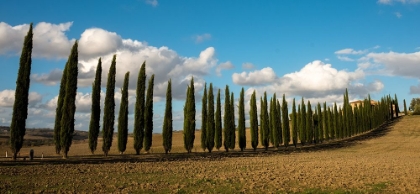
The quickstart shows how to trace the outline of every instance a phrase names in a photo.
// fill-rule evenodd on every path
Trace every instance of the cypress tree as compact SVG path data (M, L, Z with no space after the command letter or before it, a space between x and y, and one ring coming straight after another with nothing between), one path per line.
M323 116L322 114L323 122L323 128L324 136L325 140L329 140L330 135L329 126L329 114L327 108L326 102L324 102L323 107Z
M145 123L144 143L144 147L146 152L149 152L151 146L152 146L153 126L153 98L154 78L154 73L149 80L146 97L145 114L145 119L144 117Z
M300 130L299 128L300 134L300 140L303 147L306 142L307 142L307 135L306 128L307 130L306 124L307 126L306 119L306 106L304 102L304 98L302 97L301 105L300 118Z
M97 147L98 138L100 129L100 115L101 111L100 106L100 101L101 83L102 65L101 58L99 58L94 82L92 85L92 97L91 116L89 128L89 148L92 154L93 154Z
M61 80L59 93L57 103L56 113L54 129L54 133L53 138L54 138L55 148L56 154L60 154L61 148L61 143L60 139L61 133L60 134L61 128L62 109L64 100L65 94L65 90L67 79L67 71L68 63L67 61L65 67L63 71Z
M317 139L317 143L322 143L322 142L324 139L324 133L323 124L324 126L322 111L321 112L321 107L320 103L317 104L318 120L318 130Z
M73 46L68 60L67 77L65 93L62 110L60 137L61 149L63 152L63 158L67 158L68 151L72 143L74 128L74 116L76 108L75 102L77 91L78 64L78 45L77 40Z
M279 100L276 100L276 115L277 113L276 125L275 130L277 130L277 134L279 134L278 140L279 138L279 143L280 145L283 144L283 134L282 129L285 129L283 128L282 127L282 111ZM289 134L290 136L290 131Z
M231 127L230 134L230 149L234 149L235 147L236 132L235 119L235 115L234 111L235 109L234 98L234 94L232 91L230 97L231 97L230 104L231 111L229 112L231 117L230 122Z
M114 97L115 91L115 86L116 64L116 55L114 55L111 64L108 75L107 85L106 92L104 109L103 126L103 131L102 129L103 137L103 144L102 149L104 153L105 156L108 156L108 153L112 144L113 135L114 131L115 109L115 101Z
M211 153L214 147L215 143L215 125L214 106L214 102L213 87L211 82L210 84L208 93L208 97L207 120L207 143L206 141L207 150Z
M263 101L264 103L262 96L260 98L260 113L259 120L260 118L259 133L261 145L263 145L264 138L263 123L264 119L263 116L264 118L263 105Z
M224 147L226 151L227 152L228 152L230 147L231 147L230 143L231 135L231 119L230 110L231 112L230 103L230 93L228 85L226 85L225 94L225 98L224 117L224 123L223 121L224 127Z
M272 130L269 130L269 140L273 147L277 148L279 145L277 130L275 130L276 124L275 124L277 116L277 115L275 112L276 108L276 104L272 97L270 100L269 109L270 109L269 116L269 128ZM274 98L276 98L275 96L274 94Z
M184 147L187 151L189 154L189 144L188 142L190 137L189 136L189 127L190 123L188 119L189 119L188 113L189 97L190 87L188 84L187 88L186 97L184 108L184 116L183 131Z
M255 152L258 145L258 120L257 109L256 98L256 94L255 89L251 97L250 104L250 109L249 114L250 112L250 126L251 140L252 148L253 148Z
M288 106L285 97L284 93L283 95L282 108L282 120L284 143L285 147L287 148L289 144L290 140L290 128L289 121Z
M187 97L186 106L183 108L186 108L184 116L185 117L185 122L187 122L187 124L184 123L184 127L187 129L184 128L184 145L188 153L191 153L192 150L194 145L195 135L195 126L196 128L195 117L196 112L195 105L195 95L194 82L194 78L192 78L190 84L189 88L187 91Z
M134 139L134 148L136 152L137 155L139 155L142 148L143 148L144 130L144 123L145 101L145 94L146 74L145 63L144 61L139 71L137 82L136 93L135 115L134 124L134 129L133 133Z
M404 107L404 114L407 115L408 115L406 104L405 98L403 101Z
M295 98L293 99L292 110L292 119L291 117L292 121L292 141L294 146L297 147L298 138L298 134L297 117L296 106L295 102Z
M221 104L220 93L220 89L218 89L217 99L216 108L215 128L215 139L216 149L219 150L222 145L222 130L221 113Z
M313 114L311 104L309 100L308 101L307 105L306 124L306 139L308 143L312 143L313 141Z
M395 95L395 110L396 118L398 118L399 111L399 107L397 95L395 93L394 97Z
M338 129L339 125L338 114L337 105L338 104L334 103L333 114L333 128L332 128L334 132L333 133L333 139L338 138L339 138L339 127Z
M128 71L125 75L123 87L121 91L122 94L120 108L118 120L118 149L122 155L125 152L126 148L127 141L128 135L128 87L129 77L129 73Z
M239 112L238 127L239 145L239 146L242 152L246 147L246 139L245 122L245 118L244 99L244 89L243 86L240 94L239 107Z
M166 102L165 113L164 117L162 133L163 139L163 146L166 154L171 151L172 145L172 138L173 126L172 121L173 123L172 116L172 94L171 90L172 90L171 84L171 80L169 80L168 83L166 95Z
M262 132L262 142L261 140L263 147L264 145L265 150L268 150L269 142L269 126L269 118L267 108L267 95L265 91L264 93L264 98L262 101L262 112L261 110L262 116L261 124Z
M13 160L16 160L17 155L22 147L26 130L26 121L28 113L29 94L30 82L30 76L32 59L31 58L32 54L33 42L33 33L32 22L27 33L24 39L20 60L18 74L16 83L15 98L13 107L13 111L10 129L10 143L11 149L13 153Z
M205 151L207 147L207 138L206 140L207 132L207 121L208 123L207 116L207 92L206 83L205 85L202 100L202 115L201 113L202 119L201 136L201 148Z

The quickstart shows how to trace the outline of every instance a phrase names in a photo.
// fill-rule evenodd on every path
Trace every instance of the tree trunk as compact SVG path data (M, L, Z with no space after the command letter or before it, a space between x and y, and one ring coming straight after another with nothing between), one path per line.
M12 157L13 161L16 161L17 157L17 152L14 152Z
M136 150L136 155L139 155L140 154L140 150Z
M68 153L69 152L65 151L63 153L63 159L68 159Z

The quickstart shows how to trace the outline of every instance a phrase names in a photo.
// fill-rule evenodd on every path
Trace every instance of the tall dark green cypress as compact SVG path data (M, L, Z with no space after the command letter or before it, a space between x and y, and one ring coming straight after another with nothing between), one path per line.
M201 113L202 118L201 135L201 148L205 151L207 147L207 121L208 123L207 116L207 87L205 83L204 90L202 100L202 115Z
M208 92L208 96L207 121L207 143L206 141L207 150L211 153L214 147L215 143L215 126L214 103L213 86L211 82L209 88Z
M245 121L245 117L244 98L244 89L243 86L240 95L239 106L239 110L238 115L239 113L238 124L238 130L239 142L239 146L242 152L246 147L246 140Z
M112 144L114 130L115 110L115 101L114 97L115 91L115 86L116 64L116 55L114 55L111 64L108 74L108 78L107 83L105 101L104 109L103 126L103 131L102 129L103 137L103 144L102 149L104 153L105 156L108 156L108 153Z
M317 143L322 143L324 139L324 130L323 126L324 124L323 119L323 115L321 110L321 106L319 102L317 105L318 119L318 127L317 132L318 130L317 139Z
M144 130L144 123L145 101L145 94L146 74L146 70L145 63L144 61L139 71L137 82L136 91L136 99L135 110L134 129L133 133L134 139L134 148L136 152L137 155L139 155L142 148L143 148Z
M230 110L231 108L230 115L231 116L230 123L231 127L230 134L230 149L234 149L235 147L236 134L235 117L235 109L234 98L234 94L232 91L230 97L231 97L230 104Z
M396 94L394 95L395 97L394 101L395 99L395 114L398 119L399 109L399 105L397 95Z
M224 142L223 144L226 151L227 152L228 152L230 147L231 132L229 131L233 130L231 128L231 118L232 118L230 114L231 110L230 106L230 93L228 85L226 85L225 93L225 97L224 116L224 123L223 121L224 128L223 126L224 134L224 139L223 137Z
M292 119L291 117L292 121L292 141L294 146L297 147L298 138L298 134L297 117L296 106L295 102L295 98L293 99L292 110Z
M279 142L279 135L277 130L275 130L276 128L277 116L276 109L276 105L275 98L276 100L276 96L274 93L273 98L270 99L269 108L270 109L269 114L269 140L273 147L278 148L280 143Z
M307 141L307 137L306 126L307 125L306 120L306 106L304 102L304 98L302 97L301 103L300 118L300 130L299 128L300 136L300 141L302 145L303 147Z
M67 77L65 95L62 110L60 137L61 147L61 151L63 151L63 158L67 158L67 155L72 142L74 130L74 123L75 119L74 118L76 107L75 103L77 91L78 64L78 45L77 40L73 46L68 60Z
M222 145L222 129L221 112L221 101L220 96L221 91L222 90L218 89L217 100L216 107L215 124L215 141L216 149L219 150Z
M164 117L162 133L163 139L163 146L166 154L171 151L172 145L172 134L173 130L172 107L172 93L171 80L169 80L168 83L166 95L166 102L165 113Z
M30 76L32 59L33 37L33 33L32 22L27 33L24 39L20 60L18 74L16 83L15 98L13 107L13 111L10 129L10 143L11 149L13 153L13 160L16 160L17 155L22 147L26 130L26 121L28 113L29 94L30 82Z
M94 82L92 85L92 97L91 116L89 128L89 148L92 154L96 151L99 133L100 131L100 112L101 114L100 103L101 83L102 65L101 58L99 58Z
M278 136L280 147L283 143L283 135L282 118L282 113L283 115L281 107L279 100L276 100L276 112L277 116L275 130L277 130L277 134L279 134L279 138ZM290 136L290 133L289 134Z
M307 143L313 143L313 116L312 107L310 102L309 99L307 104L306 125L306 133Z
M250 104L250 112L249 110L250 118L250 126L251 140L252 148L253 148L255 152L258 145L258 120L256 98L256 94L255 89L251 97Z
M122 94L120 107L118 121L118 149L121 155L125 152L128 138L128 87L129 77L129 73L128 71L125 75L123 87L121 91Z
M195 95L194 82L194 78L192 78L189 86L187 92L187 99L184 114L184 122L187 122L186 124L184 123L184 146L189 154L192 150L194 145L195 135L195 129L196 125L195 118L196 111L195 104Z
M262 104L262 110L261 112L263 116L262 117L261 125L262 129L262 142L261 142L265 149L266 150L268 150L269 144L269 132L270 134L269 127L270 129L269 122L267 99L267 95L265 91L264 93L264 98Z
M322 117L323 119L323 126L324 138L325 140L329 140L330 135L329 126L329 114L327 108L326 102L324 102L323 107L323 113Z
M65 94L65 90L67 79L67 71L68 63L67 61L65 67L63 71L61 80L59 93L57 103L56 113L54 129L54 133L53 138L54 138L55 148L56 154L60 154L61 148L61 143L60 139L61 133L60 134L61 128L62 109L64 100Z
M288 147L290 140L290 128L289 121L288 106L285 97L284 93L283 95L282 106L282 123L284 143L285 147Z
M338 104L334 103L333 114L332 112L333 118L332 116L333 120L333 128L332 126L333 132L333 139L338 138L339 138L339 128L338 130L339 125L339 121L338 114L337 105Z
M270 141L276 149L277 148L281 145L282 140L281 138L282 134L280 134L281 132L281 130L279 130L279 127L281 123L278 116L281 112L277 108L277 98L275 93L274 92L273 97L270 101Z
M407 115L408 115L406 104L405 98L403 101L404 107L404 114Z
M149 80L146 96L145 115L145 119L144 117L145 123L144 143L145 152L146 151L148 153L152 145L153 127L153 100L154 80L154 73Z

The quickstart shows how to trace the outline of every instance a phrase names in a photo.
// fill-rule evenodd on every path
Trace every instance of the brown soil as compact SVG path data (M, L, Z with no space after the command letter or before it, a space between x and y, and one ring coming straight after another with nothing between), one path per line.
M38 158L31 162L12 162L8 160L0 159L0 192L71 192L106 193L113 192L130 193L134 192L145 193L302 193L420 193L420 117L420 116L405 116L392 123L374 131L346 140L325 143L321 145L276 150L272 149L267 152L259 149L257 153L250 150L243 152L236 151L225 153L221 151L209 154L201 152L191 154L181 153L164 154L116 155L106 158L99 155L90 156L84 155L75 155L66 161L50 156L42 160Z

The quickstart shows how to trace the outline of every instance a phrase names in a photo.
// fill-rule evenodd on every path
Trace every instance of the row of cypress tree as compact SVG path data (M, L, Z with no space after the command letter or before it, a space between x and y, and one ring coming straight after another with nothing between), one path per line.
M319 103L313 109L309 100L306 105L303 98L296 111L295 99L293 99L292 112L290 116L288 112L288 107L284 94L281 105L275 93L268 104L266 91L260 99L260 118L258 126L257 104L255 90L251 96L249 116L250 120L251 146L255 150L260 143L266 150L271 145L276 148L283 146L288 147L291 140L295 147L299 142L303 145L320 143L324 141L350 137L377 127L388 120L398 117L399 109L397 95L392 99L390 95L383 97L380 101L373 105L369 95L361 105L352 107L349 102L349 98L347 88L343 98L343 105L337 109L337 104L329 108L324 102L322 111ZM220 149L223 140L223 145L226 151L235 148L236 131L234 93L229 91L229 86L226 86L225 92L224 117L222 130L220 90L218 90L215 111L214 106L213 86L211 83L208 91L205 85L202 101L202 126L201 145L202 149L211 152L213 148ZM71 146L74 130L75 99L76 97L78 69L78 42L76 41L73 46L63 72L57 104L54 132L55 147L57 153L62 153L65 159ZM11 125L11 146L14 160L22 147L26 124L30 79L32 44L32 23L25 38L21 55L15 95ZM137 81L134 132L134 149L138 155L143 147L147 153L150 149L152 144L153 124L153 98L154 74L149 80L146 94L145 90L146 76L145 61L141 66ZM102 131L103 137L103 152L107 156L111 146L114 132L115 108L115 91L116 57L114 54L109 71L106 91ZM95 78L92 87L92 111L89 129L89 148L93 154L98 144L100 112L100 102L102 61L99 57ZM196 116L194 80L192 77L190 84L187 88L187 94L184 109L184 146L188 153L192 151L195 134L195 116ZM118 148L121 153L125 152L126 148L128 132L128 88L129 72L127 72L124 79L118 122ZM163 146L166 153L171 152L172 142L172 101L171 80L169 80L166 98L166 104L163 127ZM239 148L243 151L246 147L244 89L242 88L240 95L238 109L238 138ZM404 101L404 110L407 115L406 106ZM289 115L292 120L289 124Z

